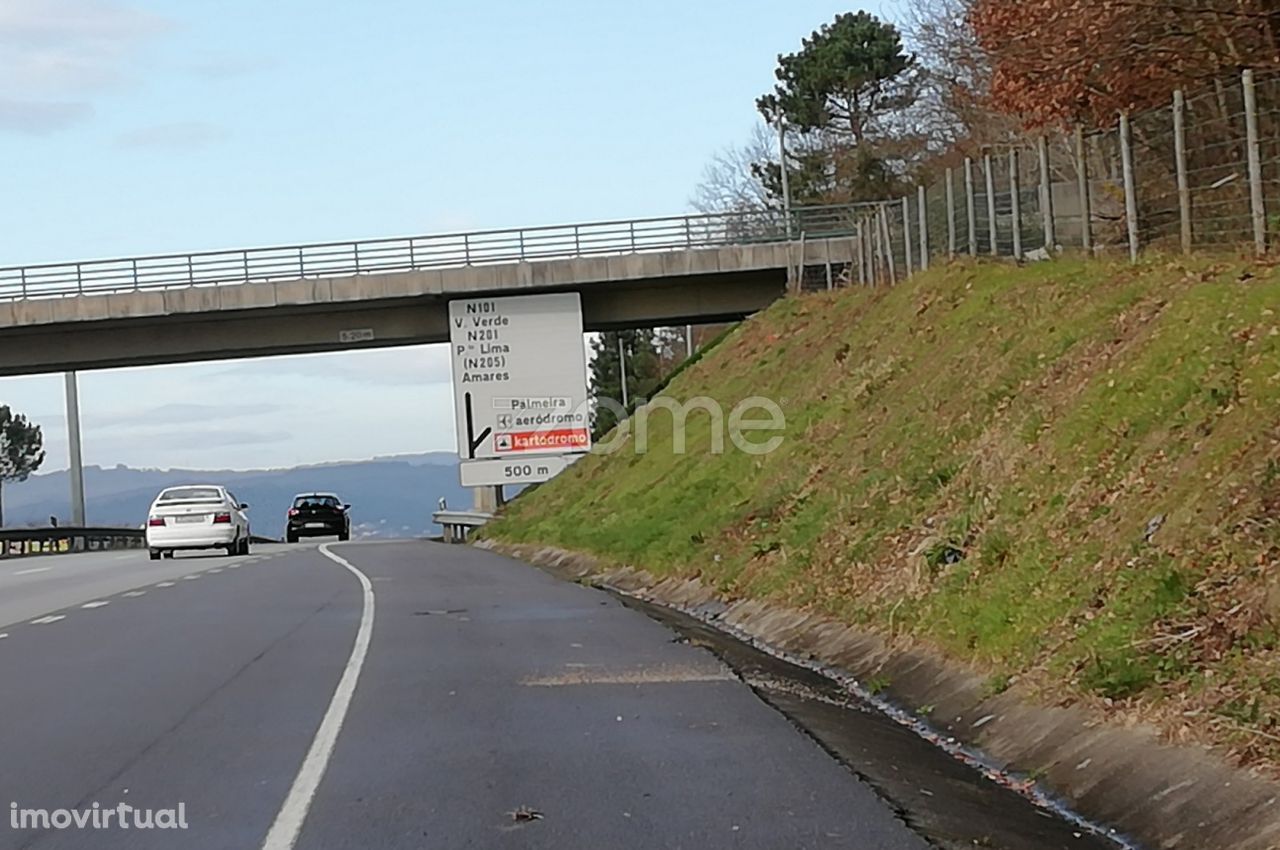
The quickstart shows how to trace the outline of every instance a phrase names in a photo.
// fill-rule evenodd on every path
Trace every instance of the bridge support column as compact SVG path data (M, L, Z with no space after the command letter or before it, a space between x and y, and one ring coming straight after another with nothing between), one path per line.
M86 524L85 497L78 392L78 380L76 371L70 371L65 374L65 396L67 427L69 443L69 474L71 490L71 525L83 528Z
M473 487L473 509L478 512L495 513L503 503L503 496L502 487L498 486Z

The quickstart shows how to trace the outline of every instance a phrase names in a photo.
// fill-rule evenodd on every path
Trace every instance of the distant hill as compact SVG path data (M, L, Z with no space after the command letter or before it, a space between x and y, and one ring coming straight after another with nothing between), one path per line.
M435 532L430 516L443 496L451 507L470 507L472 494L459 486L456 455L442 452L271 470L169 470L85 467L86 517L90 525L139 526L145 521L148 507L161 488L186 483L212 483L225 485L250 506L249 512L255 533L275 537L282 536L285 514L295 493L319 490L336 492L352 505L352 516L356 532L367 536L408 537ZM47 525L50 516L57 516L62 524L69 523L69 478L66 470L35 476L20 484L6 484L3 494L5 525Z

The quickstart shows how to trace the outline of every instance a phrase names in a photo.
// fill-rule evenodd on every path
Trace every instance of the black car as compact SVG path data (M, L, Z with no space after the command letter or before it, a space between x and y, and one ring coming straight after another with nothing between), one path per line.
M336 535L340 541L348 541L350 534L350 518L348 513L350 505L342 503L337 495L330 493L297 494L288 513L286 531L286 540L291 543L297 542L300 537Z

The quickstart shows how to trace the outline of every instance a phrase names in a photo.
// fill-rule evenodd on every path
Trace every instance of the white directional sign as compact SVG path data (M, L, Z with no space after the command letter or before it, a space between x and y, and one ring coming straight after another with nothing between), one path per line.
M449 303L452 366L459 454L464 461L587 452L590 448L589 407L580 297L575 293L458 300Z
M460 465L460 480L463 487L472 487L533 484L545 482L556 476L582 455L547 455L523 457L515 459L485 460L464 460Z

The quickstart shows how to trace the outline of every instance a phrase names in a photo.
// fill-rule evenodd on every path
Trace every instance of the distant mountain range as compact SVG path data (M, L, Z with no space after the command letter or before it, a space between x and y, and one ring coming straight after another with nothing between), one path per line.
M254 533L271 537L282 537L285 515L295 493L318 491L335 492L352 505L353 532L364 536L409 537L437 533L430 517L442 496L453 509L471 507L471 493L459 486L456 454L439 452L271 470L160 470L89 466L85 468L86 514L89 525L139 527L145 522L150 503L162 488L181 484L208 483L225 485L248 505ZM20 484L7 483L2 491L5 526L48 525L50 516L56 516L61 524L69 524L70 504L68 471L37 475Z

